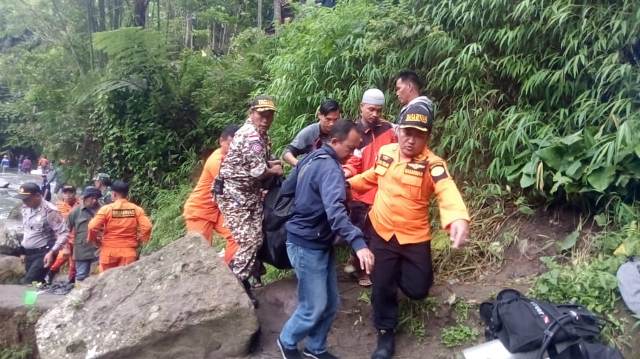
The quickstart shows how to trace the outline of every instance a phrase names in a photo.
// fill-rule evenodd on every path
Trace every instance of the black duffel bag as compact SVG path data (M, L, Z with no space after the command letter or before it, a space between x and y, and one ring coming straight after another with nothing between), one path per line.
M273 184L265 196L264 205L264 211L263 228L264 236L263 243L258 253L258 259L263 262L270 264L279 269L288 269L292 268L286 249L286 243L287 233L285 227L287 220L291 217L291 213L295 192L295 182L291 183L292 179L287 179ZM293 184L293 191L289 190Z
M538 351L540 359L548 351L550 358L566 358L585 359L594 357L589 355L589 351L609 349L618 356L605 356L601 359L614 358L623 358L616 349L609 348L598 342L599 335L605 323L601 318L580 305L558 305L525 297L518 290L506 289L498 294L495 301L485 302L480 305L480 315L486 325L485 334L487 340L499 339L511 353ZM565 344L561 353L556 350L556 344ZM580 357L577 353L584 353Z

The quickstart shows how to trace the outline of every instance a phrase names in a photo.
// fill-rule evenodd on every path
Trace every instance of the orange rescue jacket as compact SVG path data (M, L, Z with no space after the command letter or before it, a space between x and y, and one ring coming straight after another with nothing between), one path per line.
M185 219L197 218L207 220L216 224L219 220L220 212L216 202L212 195L212 185L220 170L220 166L224 156L223 155L221 149L218 149L210 155L205 163L204 167L198 182L184 205L183 215Z
M125 199L119 199L112 203L101 207L89 223L88 228L89 229L88 238L88 242L97 242L99 233L102 232L102 238L99 244L100 247L119 248L136 248L141 244L145 243L149 240L152 229L152 225L149 219L145 214L143 209Z
M361 174L349 179L353 191L360 192L365 192L373 188L378 188L373 205L369 213L369 217L373 227L382 238L388 241L395 235L400 244L418 243L427 241L431 239L431 230L428 214L431 198L435 195L439 209L441 226L446 229L454 220L461 219L469 221L469 216L461 195L447 169L445 161L426 148L421 154L409 162L400 162L399 145L395 143L381 147L375 166Z

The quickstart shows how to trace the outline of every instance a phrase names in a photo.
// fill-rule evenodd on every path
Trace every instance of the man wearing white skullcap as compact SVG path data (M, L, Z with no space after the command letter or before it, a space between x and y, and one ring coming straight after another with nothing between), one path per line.
M379 148L387 144L397 142L396 135L392 124L381 118L385 102L385 97L383 92L375 87L364 92L360 106L360 117L357 121L357 125L363 134L362 141L358 148L343 167L346 177L350 177L363 172L375 165ZM353 200L349 203L350 213L352 223L362 229L365 227L366 216L372 204L376 193L376 188L364 193L351 192ZM372 285L369 276L360 270L360 266L353 254L344 270L357 275L359 284L366 287Z

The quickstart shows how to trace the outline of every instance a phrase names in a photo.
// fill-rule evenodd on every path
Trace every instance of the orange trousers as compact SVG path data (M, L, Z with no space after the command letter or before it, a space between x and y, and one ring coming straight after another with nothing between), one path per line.
M103 272L109 269L127 265L137 261L138 257L137 253L136 248L121 248L101 247L100 250L99 264L100 272Z
M208 242L212 245L213 233L214 231L220 234L225 240L225 251L224 260L226 264L230 263L238 249L238 245L233 238L231 233L227 228L222 225L223 221L220 215L220 221L216 222L212 222L208 220L197 218L193 218L185 219L186 227L188 232L197 232L202 234Z
M71 242L67 242L67 247L59 251L54 262L50 267L50 270L54 272L58 272L65 263L68 263L69 268L68 269L68 280L72 282L75 278L76 272L75 261L72 254L73 252L73 245Z

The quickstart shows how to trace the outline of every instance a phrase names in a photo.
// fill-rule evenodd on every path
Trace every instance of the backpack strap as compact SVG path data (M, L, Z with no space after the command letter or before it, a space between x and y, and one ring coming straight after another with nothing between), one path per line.
M557 354L554 347L551 346L553 339L558 332L562 327L565 324L579 319L577 313L573 312L570 312L561 316L556 319L545 329L543 341L540 349L538 353L538 359L543 359L544 353L548 350L553 352L553 354Z

